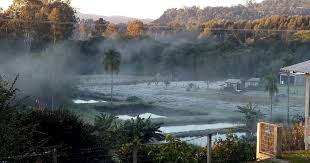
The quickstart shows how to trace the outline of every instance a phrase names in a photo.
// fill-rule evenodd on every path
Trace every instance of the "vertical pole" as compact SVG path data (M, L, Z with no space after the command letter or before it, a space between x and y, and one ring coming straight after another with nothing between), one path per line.
M57 151L55 147L53 150L53 163L57 163Z
M133 163L137 163L138 161L137 162L138 158L137 160L138 151L137 146L134 146L133 149Z
M290 97L289 98L290 94L289 90L290 80L290 73L288 70L287 75L288 76L287 80L288 78L287 83L287 124L289 125L290 118L289 120L290 117L289 114L290 109L290 105L289 101Z
M305 148L306 150L310 149L309 142L309 137L308 139L309 135L308 133L309 128L308 123L309 111L310 105L309 107L310 98L309 100L310 94L310 78L309 74L306 74L306 78L305 95L305 112L304 110L305 114L305 131L304 136Z
M113 88L114 84L113 81L114 83L113 77L114 73L113 75L113 70L111 70L111 91L110 102L112 106L113 102Z
M261 123L258 123L257 126L257 144L256 155L256 159L259 160L260 158L260 150L261 146L260 148L261 136L261 130L260 132L261 128Z
M207 158L207 163L211 163L212 157L212 134L208 134L208 140L207 153L208 153Z

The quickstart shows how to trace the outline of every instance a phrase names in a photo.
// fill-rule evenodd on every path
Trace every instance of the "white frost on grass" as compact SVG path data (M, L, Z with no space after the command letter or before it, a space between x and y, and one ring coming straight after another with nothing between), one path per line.
M205 147L207 144L207 136L203 137L188 137L180 138L180 140L185 141L189 144L196 145L201 147ZM214 143L216 139L220 139L224 140L228 137L227 136L226 134L217 134L212 136L212 142ZM247 134L243 133L241 133L237 132L239 133L234 133L236 136L240 138L241 136L245 136Z
M224 123L218 123L214 124L210 124L196 125L191 125L177 126L173 126L161 127L160 130L164 133L176 133L180 132L197 131L211 129L215 129L228 128L240 126L240 124Z
M72 101L76 104L92 104L101 102L105 102L107 101L103 101L89 100L84 100L76 99L78 100L74 100Z
M167 118L166 116L162 116L150 113L143 113L145 114L140 114L139 117L142 118L149 118L149 117L153 119L160 118ZM127 115L118 115L117 117L122 120L126 120L135 119L138 117L135 117Z

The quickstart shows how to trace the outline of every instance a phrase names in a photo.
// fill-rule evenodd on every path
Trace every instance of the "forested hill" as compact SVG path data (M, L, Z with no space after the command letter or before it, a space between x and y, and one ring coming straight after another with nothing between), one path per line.
M178 9L169 9L158 19L154 21L154 24L167 25L176 24L185 25L200 24L206 21L215 19L236 20L250 20L273 16L276 15L281 16L310 15L310 0L266 0L260 3L255 3L249 0L245 6L241 5L230 7L207 7L202 9L197 7L189 7Z

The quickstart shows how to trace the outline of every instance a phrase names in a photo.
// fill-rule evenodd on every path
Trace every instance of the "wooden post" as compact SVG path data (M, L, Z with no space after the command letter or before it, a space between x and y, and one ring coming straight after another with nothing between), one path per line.
M207 146L208 144L207 149L207 154L208 152L207 159L207 163L211 163L212 157L212 134L208 134L208 142Z
M137 154L138 156L138 150L137 146L133 146L133 154L132 152L133 156L133 163L137 163L138 161Z
M53 150L53 163L57 163L57 151L55 147Z
M256 159L259 160L261 159L260 152L260 150L261 146L260 148L261 143L260 145L261 139L261 130L260 132L261 128L261 123L257 123L257 144L256 155Z
M310 105L309 107L310 101L310 75L308 74L306 74L305 92L305 131L304 135L305 149L308 150L310 149L310 144L309 137L310 135L307 133L309 133L308 129L309 131L309 124L308 119L309 115L309 111Z

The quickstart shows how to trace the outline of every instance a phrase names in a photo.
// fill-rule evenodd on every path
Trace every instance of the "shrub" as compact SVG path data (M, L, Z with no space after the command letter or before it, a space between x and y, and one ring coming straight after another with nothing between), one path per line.
M141 103L144 101L142 99L136 96L131 96L127 98L126 101L131 102L136 102Z
M139 145L135 147L138 149L138 162L152 162L152 158L149 154L151 151L154 152L158 153L159 151L159 145L147 145L139 144ZM117 158L123 162L132 162L133 160L133 144L125 144L118 146L115 152Z
M254 161L256 158L256 144L255 137L243 137L239 138L235 135L231 134L228 134L226 139L220 139L216 140L212 148L212 159L217 162L223 162L227 163L232 162L230 163L241 162ZM199 158L207 158L207 148L203 148L198 151L199 153L197 154Z
M156 140L162 140L163 138L163 134L162 136L160 129L159 131L161 124L159 123L155 123L151 122L150 118L144 119L146 118L140 118L139 116L135 119L133 119L125 121L121 129L121 135L125 138L124 143L131 143L135 141L138 141L143 144L147 143L155 139Z
M285 126L283 127L282 136L282 151L289 151L300 150L304 150L305 146L304 141L304 126L299 124L300 123L295 123L291 126Z
M25 125L22 124L22 114L17 110L25 108L23 106L17 105L18 101L16 101L16 95L18 91L14 86L16 82L18 77L17 76L12 84L8 82L0 79L0 157L8 157L18 155L22 155L28 152L30 153L34 151L35 147L31 140L34 130L34 124L32 123Z
M243 114L242 121L245 123L249 133L253 135L255 133L256 133L257 126L257 122L264 117L264 115L261 111L257 109L257 105L253 105L250 101L246 106L237 106L237 112Z
M100 140L100 141L106 148L110 148L110 149L114 148L118 145L122 143L122 137L124 136L121 132L122 124L118 121L116 116L114 115L107 114L101 113L100 115L95 117L95 121L94 125L95 129L95 135L97 135Z
M157 148L153 148L153 150L149 152L149 154L152 158L154 162L195 162L195 159L192 152L193 152L193 150L190 145L185 142L183 142L180 140L169 135L167 135L165 141L168 143L160 144L159 147L159 152Z
M57 110L32 110L27 112L24 116L23 124L29 124L35 122L36 124L36 132L33 136L34 143L38 146L45 147L57 146L57 153L60 157L60 161L71 160L75 154L79 154L81 148L86 148L91 147L95 145L97 140L93 133L95 128L81 120L79 116L68 110L61 109Z

